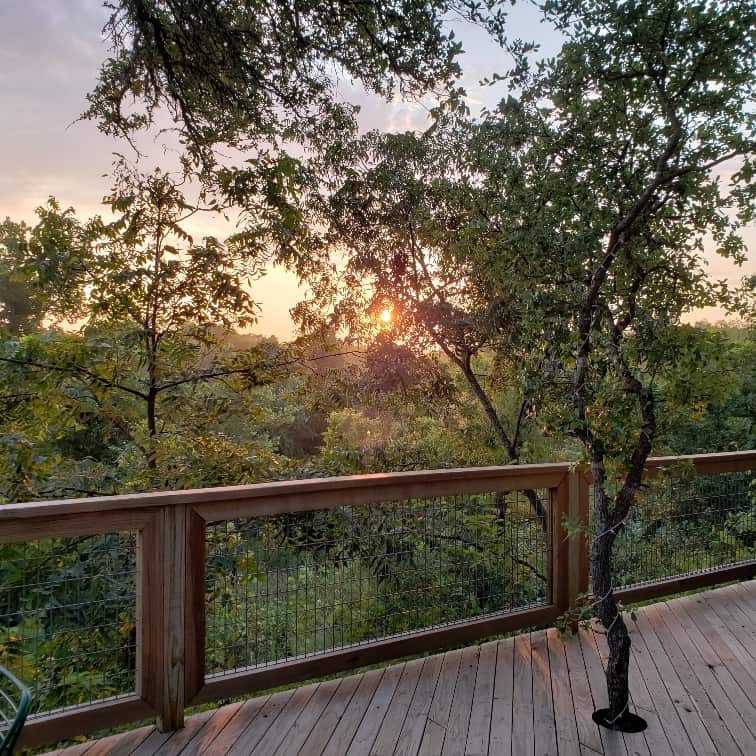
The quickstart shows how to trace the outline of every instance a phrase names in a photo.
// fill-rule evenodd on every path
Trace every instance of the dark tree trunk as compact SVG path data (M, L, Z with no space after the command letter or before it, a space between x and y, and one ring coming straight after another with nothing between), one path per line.
M510 438L490 398L480 384L470 365L470 359L469 354L464 361L456 357L456 360L491 424L495 434L505 450L511 464L519 464L519 455L518 442L519 432L515 432L515 441ZM543 532L548 533L549 526L548 521L548 513L537 492L532 489L523 490L532 510L539 520Z
M607 529L610 527L608 520L600 510L600 500L606 496L605 491L596 491L595 512L596 534L591 547L590 565L596 613L607 632L609 656L606 672L606 679L609 704L609 719L619 719L628 710L629 692L629 665L631 641L625 624L613 593L611 562L611 555L615 534Z
M596 722L608 728L628 732L642 732L646 727L646 721L629 710L629 671L631 640L613 591L611 557L614 543L632 504L641 473L633 464L624 484L617 495L610 510L606 487L606 481L602 447L599 442L593 450L592 470L594 481L594 515L595 531L591 546L590 565L596 614L606 630L609 655L606 671L606 679L609 707L595 711L593 717Z
M147 396L146 409L149 441L148 452L148 466L151 470L155 470L157 466L156 451L157 424L156 419L156 403L157 397L156 393L151 386Z
M497 511L497 520L504 521L506 517L507 509L506 492L494 492L494 505Z

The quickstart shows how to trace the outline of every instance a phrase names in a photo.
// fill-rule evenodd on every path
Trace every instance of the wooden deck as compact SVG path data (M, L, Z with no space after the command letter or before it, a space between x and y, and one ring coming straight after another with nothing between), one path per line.
M121 755L258 754L262 756L337 755L455 756L576 754L668 755L705 754L756 754L756 580L643 607L631 627L633 646L631 690L635 709L649 722L645 734L625 736L599 729L590 718L595 707L606 705L602 664L605 653L604 636L597 631L581 631L578 637L563 641L554 629L452 651L235 703L188 718L185 729L169 735L148 727L55 752L69 756Z

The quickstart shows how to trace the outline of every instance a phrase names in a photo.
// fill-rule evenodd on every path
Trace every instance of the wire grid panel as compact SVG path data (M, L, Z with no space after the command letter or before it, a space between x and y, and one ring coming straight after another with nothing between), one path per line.
M415 630L437 627L480 616L548 604L548 548L544 523L535 515L527 497L519 492L417 499L212 523L207 526L206 619L206 663L209 674L265 665L356 644L368 643ZM534 493L548 508L548 490Z
M89 703L97 700L134 692L136 651L136 534L131 532L73 538L53 539L0 546L0 663L31 689L33 715Z
M614 587L627 587L662 579L684 576L735 564L756 558L756 482L752 472L722 473L679 478L663 477L653 480L641 492L616 540L613 557Z

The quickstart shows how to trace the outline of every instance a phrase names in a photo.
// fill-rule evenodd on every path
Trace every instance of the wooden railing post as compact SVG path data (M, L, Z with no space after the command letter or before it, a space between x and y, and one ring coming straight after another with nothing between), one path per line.
M205 671L205 581L206 571L206 521L190 506L187 513L187 533L185 615L185 702L189 705L204 685Z
M587 530L590 520L589 484L584 466L576 466L569 471L569 499L567 515L569 520L572 524L581 526L579 531L574 533L568 540L568 607L574 607L580 595L589 593L589 571Z
M565 476L558 486L552 490L551 502L552 512L552 534L550 554L550 569L552 596L552 601L562 613L575 606L580 595L588 592L588 560L586 535L583 529L569 534L569 530L565 526L565 520L569 521L571 526L588 525L588 484L581 467L573 467Z
M567 609L569 597L568 590L569 565L568 560L568 544L563 526L563 520L568 511L569 501L569 480L566 474L557 487L551 489L550 502L550 545L548 553L549 557L549 573L551 592L551 601L562 613Z
M204 576L204 522L186 504L176 504L160 508L148 526L140 531L138 542L137 641L137 693L156 710L158 728L162 731L183 728L185 706L201 687L204 671L201 663L204 658L204 606L201 611L202 621L198 622L198 599L202 599Z

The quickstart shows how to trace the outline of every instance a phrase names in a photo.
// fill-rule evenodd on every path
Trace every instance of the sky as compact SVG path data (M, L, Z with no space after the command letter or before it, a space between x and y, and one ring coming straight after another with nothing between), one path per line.
M54 194L64 206L74 206L81 218L104 212L99 202L109 187L108 174L116 151L132 157L128 145L101 134L92 122L76 120L86 106L86 93L93 88L100 63L107 56L107 44L101 33L107 14L100 0L0 0L0 218L33 221L34 209ZM454 28L466 51L461 60L471 107L494 103L502 93L479 85L480 78L507 67L501 52L480 30L458 21ZM253 287L253 296L261 305L261 317L253 330L285 339L293 335L289 309L303 296L293 275L275 268ZM419 103L389 103L346 88L349 99L361 104L360 126L394 131L427 126L428 111ZM559 38L544 25L540 25L534 11L523 3L510 11L510 35L538 39L545 55L557 50ZM712 258L708 271L712 277L736 280L742 275L756 273L756 228L749 232L750 260L741 271L727 261ZM173 160L165 151L165 137L142 139L139 143L147 168ZM207 224L191 231L223 235L229 229ZM691 319L721 317L720 311L692 313Z

